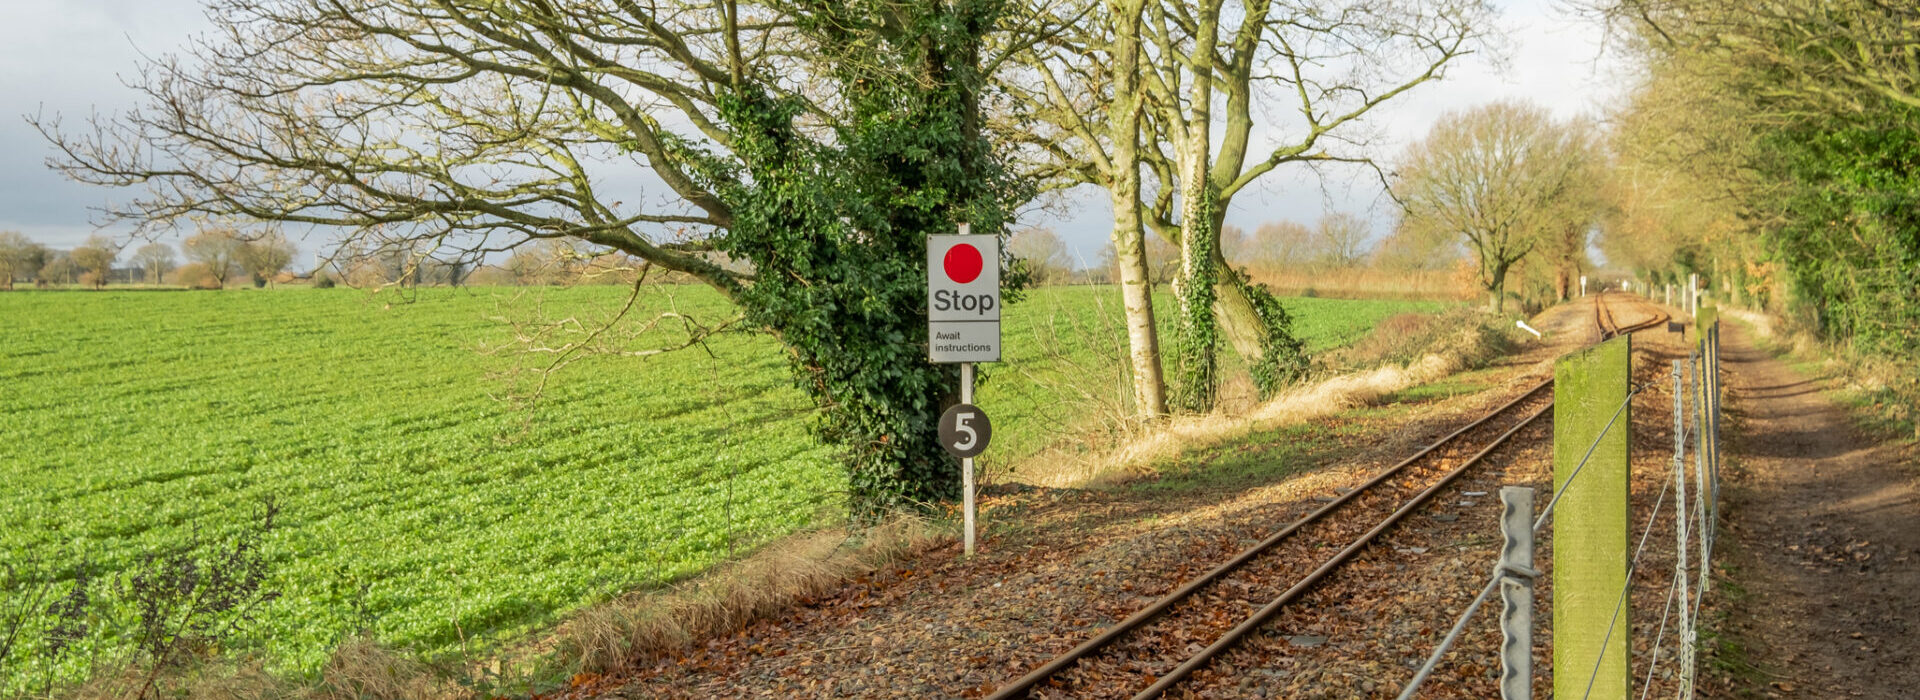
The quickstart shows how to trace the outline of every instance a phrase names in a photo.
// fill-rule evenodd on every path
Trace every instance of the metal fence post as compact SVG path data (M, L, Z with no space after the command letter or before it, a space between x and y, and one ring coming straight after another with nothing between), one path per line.
M1677 360L1672 362L1674 437L1673 473L1676 490L1675 512L1676 556L1675 582L1680 603L1679 611L1681 682L1683 688L1691 687L1695 654L1695 629L1691 614L1692 610L1690 593L1687 549L1690 517L1685 468L1685 416L1684 399L1687 389L1683 384L1684 361ZM1693 379L1696 384L1702 381L1700 368L1704 368L1706 364L1703 360L1695 368ZM1696 423L1695 430L1700 431L1704 427ZM1690 693L1683 692L1682 697L1690 697Z
M1503 605L1500 622L1503 637L1501 689L1502 700L1531 700L1532 674L1533 579L1538 574L1534 569L1534 538L1531 524L1534 495L1532 487L1508 487L1501 488L1500 495L1503 507L1501 526L1503 545L1499 562Z
M1708 335L1712 350L1709 355L1711 371L1708 376L1711 382L1710 403L1710 418L1711 438L1714 449L1710 464L1713 487L1712 500L1712 514L1717 519L1717 511L1719 487L1720 449L1720 424L1723 389L1720 382L1720 325L1716 319Z

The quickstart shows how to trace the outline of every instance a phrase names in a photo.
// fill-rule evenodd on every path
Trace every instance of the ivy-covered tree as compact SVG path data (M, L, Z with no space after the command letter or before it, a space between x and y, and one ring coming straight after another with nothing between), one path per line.
M1491 28L1491 8L1482 0L1419 0L1415 2L1274 3L1269 0L1134 1L1130 0L1070 0L1028 3L1039 38L1032 51L1016 54L1021 69L1002 76L1019 118L1007 137L1022 148L1023 162L1045 188L1089 184L1107 189L1113 210L1116 251L1127 301L1136 379L1157 372L1160 350L1143 286L1126 282L1124 272L1146 277L1145 246L1129 244L1142 226L1180 249L1173 342L1168 343L1174 381L1166 403L1176 411L1205 411L1213 406L1218 380L1218 350L1229 347L1240 356L1262 394L1270 394L1304 373L1308 359L1278 298L1231 266L1219 235L1234 198L1277 169L1335 163L1369 164L1378 155L1368 142L1368 115L1444 74L1454 60L1479 50ZM1141 409L1152 409L1147 387L1135 388Z
M957 370L925 361L924 240L969 221L977 233L1003 234L1012 204L1025 198L982 137L980 98L987 37L1002 15L999 0L804 0L792 3L589 2L582 0L211 0L217 30L189 56L151 62L138 83L148 106L76 130L40 123L61 150L60 168L82 182L147 189L111 213L150 229L195 216L332 226L357 250L404 246L475 263L488 253L546 239L571 239L703 281L736 303L741 317L687 323L690 342L742 325L773 335L786 347L798 382L818 404L817 431L844 454L857 513L958 495L957 469L936 444L935 421L957 384ZM654 175L653 191L611 191L608 177L637 165Z

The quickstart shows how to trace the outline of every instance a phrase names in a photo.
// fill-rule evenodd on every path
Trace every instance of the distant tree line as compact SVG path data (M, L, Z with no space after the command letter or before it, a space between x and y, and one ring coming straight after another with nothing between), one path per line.
M243 277L259 288L277 282L289 267L298 248L277 230L250 235L231 228L208 228L186 238L178 247L187 264L178 265L174 246L156 240L142 244L126 257L127 268L115 268L131 244L100 233L90 235L83 244L69 250L57 250L32 240L17 231L0 232L0 289L13 289L17 283L29 282L38 287L76 284L98 289L116 281L132 282L135 274L147 285L170 284L201 289L219 289Z
M299 248L278 230L250 233L227 227L205 228L175 245L155 240L138 246L97 233L72 250L53 249L14 231L0 232L0 291L24 283L42 287L82 285L98 289L113 282L170 285L199 289L220 289L235 285L265 287L303 279L289 271ZM467 254L443 255L428 246L403 241L378 245L346 246L315 266L304 279L315 287L330 287L343 283L357 288L482 285L503 286L552 286L698 283L688 274L653 266L637 256L568 239L551 239L517 249L493 265ZM746 268L717 255L718 264Z
M1287 219L1265 222L1250 231L1236 225L1224 225L1220 232L1223 255L1235 266L1253 268L1351 268L1377 264L1400 265L1401 259L1387 255L1376 256L1369 220L1348 212L1327 212L1312 227ZM1105 244L1094 260L1077 259L1057 232L1042 226L1015 231L1008 245L1013 258L1030 271L1038 284L1111 283L1120 278L1120 260L1111 241ZM1178 275L1181 264L1177 247L1156 237L1144 241L1148 277L1153 284L1169 284ZM1410 264L1423 265L1432 263L1429 255L1405 261Z

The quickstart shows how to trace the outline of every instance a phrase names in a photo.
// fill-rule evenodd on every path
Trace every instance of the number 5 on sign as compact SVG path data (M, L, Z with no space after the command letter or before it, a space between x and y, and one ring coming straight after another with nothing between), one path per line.
M962 403L953 406L942 415L938 428L939 439L943 447L956 457L964 459L976 456L986 448L991 438L991 423L984 411L974 405Z

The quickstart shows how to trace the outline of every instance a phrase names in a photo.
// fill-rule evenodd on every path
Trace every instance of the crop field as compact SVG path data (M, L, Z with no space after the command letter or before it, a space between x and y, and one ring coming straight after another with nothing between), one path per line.
M562 321L538 342L565 343L620 309L627 289L585 287L437 289L401 296L349 290L0 293L0 507L0 565L40 558L70 572L83 557L110 575L197 532L213 540L237 533L264 497L283 508L266 545L279 598L260 618L255 644L283 670L312 670L345 636L366 628L384 642L430 654L517 637L594 600L692 575L728 555L836 514L843 485L831 453L809 438L807 400L792 384L781 351L765 336L729 333L696 347L650 356L584 356L545 380L535 371L561 356L522 350L535 320ZM1124 398L1124 335L1111 289L1043 289L1006 312L1007 362L990 369L977 400L996 418L995 460L1016 461L1074 428L1074 405ZM726 302L705 288L647 289L611 345L629 351L678 344L686 337L673 322L641 330L667 308L710 322L727 315ZM1434 303L1288 299L1313 348L1349 342L1388 314L1439 309Z

